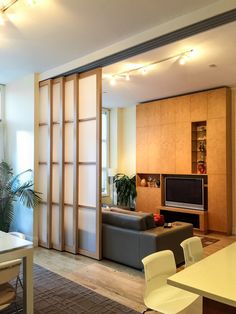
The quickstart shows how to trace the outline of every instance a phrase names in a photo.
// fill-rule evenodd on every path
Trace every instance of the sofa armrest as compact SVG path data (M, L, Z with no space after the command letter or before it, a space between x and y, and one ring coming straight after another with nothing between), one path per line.
M186 239L193 236L193 228L192 224L186 223L182 223L178 222L173 224L173 227L170 229L164 229L163 227L159 227L149 230L142 232L142 236L140 239L140 251L141 259L146 256L154 252L164 250L170 250L174 252L175 260L177 265L184 263L184 257L182 248L180 245L181 242Z

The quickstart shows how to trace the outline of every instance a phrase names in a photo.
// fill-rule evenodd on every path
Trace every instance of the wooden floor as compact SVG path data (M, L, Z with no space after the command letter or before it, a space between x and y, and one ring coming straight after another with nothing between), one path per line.
M141 312L145 309L143 302L144 280L144 274L140 271L121 265L106 260L98 261L79 255L75 256L71 254L63 252L58 252L54 250L49 250L41 248L36 248L35 251L34 262L69 279L87 287L103 295L138 311ZM206 236L219 239L219 241L204 248L204 255L207 256L236 241L236 236L231 236L229 237L213 233L210 233Z

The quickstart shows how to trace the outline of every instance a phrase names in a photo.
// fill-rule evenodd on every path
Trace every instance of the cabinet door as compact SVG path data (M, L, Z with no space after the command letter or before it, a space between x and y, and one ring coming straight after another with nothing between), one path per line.
M172 98L170 99L161 100L160 103L160 115L161 121L160 119L160 124L166 124L175 123L176 119L176 108L175 104L176 104L174 97L173 99Z
M152 126L147 129L147 157L148 173L159 173L160 171L160 152L161 148L160 141L160 127L158 126Z
M190 174L191 172L191 124L188 122L184 122L180 123L176 123L176 130L175 134L176 138L176 173Z
M226 175L215 175L209 174L208 177L208 226L209 230L221 232L228 232L228 216L227 218L228 213L226 191Z
M148 136L148 132L146 127L141 127L136 129L136 169L137 173L147 173L148 171L148 146L147 142Z
M176 135L176 127L175 123L170 124L162 125L160 128L160 169L162 169L161 173L167 173L165 174L171 173L175 173L176 169L175 165L176 155L176 141L175 143Z
M177 97L175 98L176 116L176 123L183 122L190 122L190 96L188 95L184 96Z
M147 127L159 125L160 121L160 106L159 102L149 102L151 103L141 104L136 107L136 121L137 127Z
M210 174L225 174L226 172L226 123L225 119L221 118L219 119L209 119L207 123L207 173Z
M227 117L226 116L226 95L227 91L226 88L221 88L221 89L210 91L208 93L208 119L223 118Z
M136 206L136 210L139 211L149 212L156 213L159 206L160 208L161 204L161 192L159 188L139 187L137 187L137 193Z
M191 121L203 121L207 120L207 92L201 92L203 93L198 93L190 95L190 107Z

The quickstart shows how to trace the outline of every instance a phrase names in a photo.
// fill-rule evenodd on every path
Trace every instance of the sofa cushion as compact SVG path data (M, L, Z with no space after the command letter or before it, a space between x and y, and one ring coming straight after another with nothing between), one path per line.
M111 206L110 211L114 212L121 213L128 215L137 216L145 218L146 224L146 229L156 228L154 227L156 227L153 214L151 213L139 212L127 210L120 208L116 207L112 207Z
M122 228L127 229L135 230L138 231L142 231L147 230L146 218L141 216L135 215L130 215L125 213L103 210L102 213L102 222L106 224L108 224Z

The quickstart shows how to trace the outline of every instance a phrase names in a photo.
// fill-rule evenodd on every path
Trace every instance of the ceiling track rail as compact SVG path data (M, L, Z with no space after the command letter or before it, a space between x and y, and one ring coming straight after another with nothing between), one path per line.
M76 73L80 73L95 69L95 68L104 67L137 55L151 50L157 48L170 44L189 37L232 22L236 21L236 9L234 9L223 13L207 19L193 24L161 36L147 41L137 45L111 55L105 57L90 63L74 69L59 75L67 76Z

